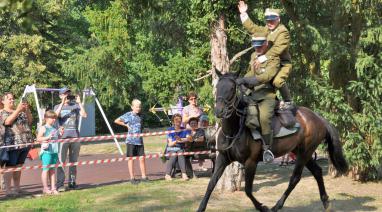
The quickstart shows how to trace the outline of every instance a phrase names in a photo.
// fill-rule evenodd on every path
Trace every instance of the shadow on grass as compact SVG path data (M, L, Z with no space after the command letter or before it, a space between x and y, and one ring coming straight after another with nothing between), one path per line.
M165 188L158 188L154 189L151 189L145 193L139 191L126 194L118 195L112 200L108 200L106 207L111 210L116 209L120 210L137 211L184 211L189 209L194 210L193 207L195 202L199 202L201 199L201 197L196 197L182 198L178 196L178 193L168 193L172 192ZM96 205L95 209L99 209ZM108 206L113 206L110 209Z
M293 172L294 166L280 166L276 164L259 164L257 173L255 176L253 191L254 192L258 191L260 188L265 187L271 187L284 183L289 183L290 177L291 177ZM328 174L328 161L326 160L318 160L317 163L322 169L323 173L323 177L324 176ZM304 180L304 177L308 177L313 176L310 171L307 170L307 168L304 168L301 181L302 180ZM257 181L263 181L264 179L264 182L257 183L259 182Z
M340 194L343 196L350 199L341 200L331 199L330 204L330 208L329 206L330 211L345 211L349 212L368 211L377 211L378 208L373 206L368 206L366 205L367 203L375 200L374 198L368 197L356 197L350 196L346 194ZM309 205L293 207L283 207L282 211L287 212L313 211L324 211L324 209L321 201L317 200L318 201L311 202Z

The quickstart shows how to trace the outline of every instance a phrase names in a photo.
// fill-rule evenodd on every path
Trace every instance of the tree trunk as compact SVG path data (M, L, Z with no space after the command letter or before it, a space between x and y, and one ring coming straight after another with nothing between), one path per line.
M217 74L216 76L215 70L219 70L220 72L224 74L224 73L229 72L229 66L230 64L226 46L227 38L225 31L224 18L224 16L220 16L220 18L218 22L214 24L211 35L211 51L212 73L212 80L213 92L213 96L216 96L216 86L218 79Z
M225 171L216 186L216 190L222 192L230 192L239 191L241 188L241 182L243 174L243 170L239 167L241 166L238 162L234 162L227 166L225 170Z
M220 16L219 20L213 27L211 35L211 51L212 71L212 75L213 95L216 99L216 85L218 81L218 78L214 70L218 70L224 74L225 73L229 72L230 62L227 51L226 42L227 44L227 37L225 31L224 16ZM236 162L228 166L223 174L216 187L216 189L223 192L226 191L232 192L240 190L241 184L241 179L243 174L242 169L239 168L239 164Z

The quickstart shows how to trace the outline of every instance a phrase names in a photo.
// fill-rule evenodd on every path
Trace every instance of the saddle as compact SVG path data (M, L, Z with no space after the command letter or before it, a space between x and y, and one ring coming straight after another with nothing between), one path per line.
M297 108L295 106L293 109L289 110L285 110L281 109L280 110L278 106L276 107L275 108L275 114L272 118L272 122L273 136L275 138L279 138L287 136L295 133L299 130L300 126L296 119ZM260 139L261 139L261 135L259 131L254 131L253 130L252 135L255 140Z

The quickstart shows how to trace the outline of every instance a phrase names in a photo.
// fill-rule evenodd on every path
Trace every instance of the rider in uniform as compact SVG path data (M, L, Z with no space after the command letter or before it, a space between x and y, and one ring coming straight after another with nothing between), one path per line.
M252 39L252 44L255 48L255 52L252 53L248 70L245 77L237 79L238 86L243 86L249 89L246 93L247 94L248 104L247 115L245 125L250 128L254 138L257 129L260 125L263 140L264 152L263 158L265 162L271 162L274 158L273 154L269 149L269 145L272 145L273 133L271 126L271 121L274 114L274 110L276 103L276 92L275 88L272 84L272 80L276 75L280 68L280 57L272 57L262 63L257 68L254 64L257 59L262 56L265 55L268 50L269 46L267 39L267 31L255 33Z
M286 81L292 69L291 56L289 52L290 40L290 36L288 30L284 25L280 23L280 19L279 10L270 8L266 9L265 14L266 26L259 26L253 23L246 12L248 7L244 2L245 1L240 1L238 6L240 13L240 17L244 27L248 32L253 33L266 30L268 32L267 37L269 48L266 54L258 58L255 64L257 65L261 64L270 59L274 57L279 57L281 61L280 62L281 67L280 70L273 81L274 86L279 89L282 98L284 102L279 105L284 109L290 109L292 106L292 101L290 92L288 87Z

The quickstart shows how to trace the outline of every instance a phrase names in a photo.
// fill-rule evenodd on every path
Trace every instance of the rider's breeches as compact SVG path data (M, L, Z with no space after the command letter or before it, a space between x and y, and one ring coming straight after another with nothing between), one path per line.
M290 63L286 63L288 64L283 64L280 69L280 70L275 77L273 81L273 85L277 88L281 88L286 82L287 79L292 70L292 64Z
M251 129L255 129L260 125L262 134L270 134L271 132L271 121L273 116L275 105L276 104L275 99L264 99L257 103L257 107L255 104L251 104L248 106L246 122L246 126ZM257 109L258 107L258 111L257 113Z
M259 113L261 130L263 135L270 134L272 129L271 127L271 123L274 112L276 101L275 103L275 99L265 99L258 103L259 111Z

